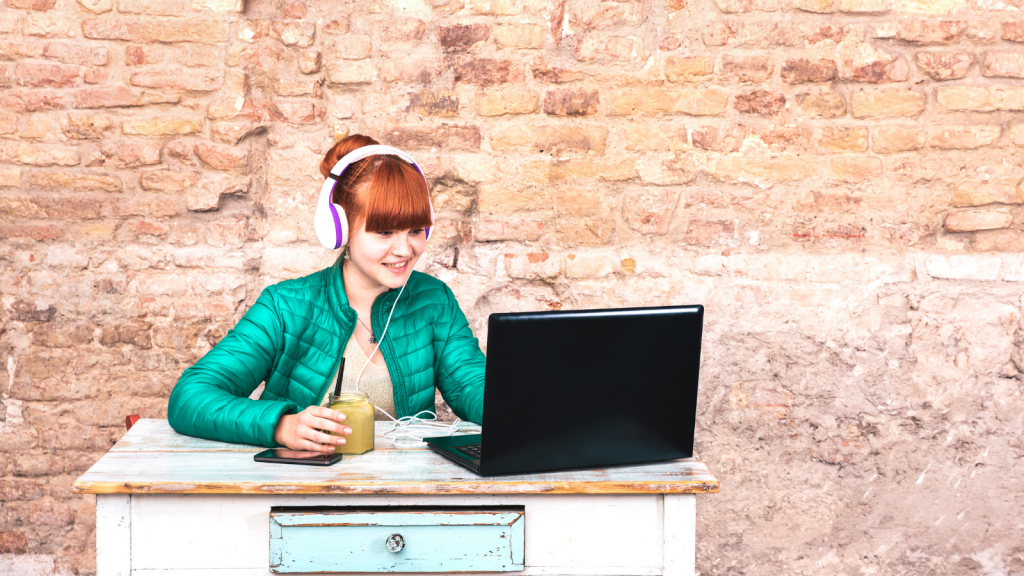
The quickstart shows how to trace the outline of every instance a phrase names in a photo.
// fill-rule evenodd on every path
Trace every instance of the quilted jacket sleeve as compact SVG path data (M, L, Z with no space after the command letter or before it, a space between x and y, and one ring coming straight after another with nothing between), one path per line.
M478 339L474 337L464 314L451 290L445 285L445 312L435 327L435 338L440 338L440 352L435 363L435 379L436 385L442 396L456 415L464 420L482 424L485 370L486 359L480 348Z
M168 419L171 426L180 433L198 437L229 442L276 447L273 437L274 428L282 415L296 412L299 406L288 401L254 400L247 398L263 381L269 378L283 335L283 326L272 288L267 288L234 328L194 365L184 372L172 392L168 403Z

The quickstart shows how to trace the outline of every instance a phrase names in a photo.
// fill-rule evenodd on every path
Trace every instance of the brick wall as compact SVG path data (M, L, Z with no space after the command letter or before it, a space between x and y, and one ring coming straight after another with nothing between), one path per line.
M424 268L451 285L481 339L489 312L703 302L707 307L697 450L723 481L723 493L699 499L698 569L705 574L1024 574L1022 399L1024 276L1024 157L1024 4L1019 0L380 0L333 2L210 0L7 0L0 11L0 560L2 574L94 573L94 499L69 495L69 484L122 435L124 414L164 417L167 396L181 371L218 341L268 283L309 273L331 262L312 237L311 214L320 185L317 162L335 138L358 131L412 151L430 177L439 221Z

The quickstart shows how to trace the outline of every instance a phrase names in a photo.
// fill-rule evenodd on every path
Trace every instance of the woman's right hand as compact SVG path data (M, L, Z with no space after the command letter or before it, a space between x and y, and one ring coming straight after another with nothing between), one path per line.
M347 435L352 433L352 429L340 423L345 420L345 415L338 411L319 406L311 406L298 413L285 415L281 417L275 428L274 435L275 442L290 449L321 452L333 452L336 445L345 444L345 438L324 433L324 431L330 431L339 434Z

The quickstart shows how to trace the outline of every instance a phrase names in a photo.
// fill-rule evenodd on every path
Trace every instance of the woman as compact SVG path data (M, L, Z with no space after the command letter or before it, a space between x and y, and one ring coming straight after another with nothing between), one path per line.
M179 433L224 441L327 452L346 440L321 431L349 434L343 414L323 406L343 354L348 365L341 387L352 390L358 373L362 372L359 389L368 393L373 404L399 418L434 408L434 386L459 418L481 424L485 359L451 290L442 281L412 270L426 247L427 230L433 218L426 182L415 166L393 155L379 154L358 161L346 167L336 179L330 201L343 208L350 234L343 252L333 266L310 275L268 286L242 319L211 351L183 373L169 399L168 420ZM341 159L354 150L378 143L365 135L352 135L336 143L321 162L320 171L327 178ZM264 380L267 384L259 401L247 398ZM378 335L384 337L376 351Z

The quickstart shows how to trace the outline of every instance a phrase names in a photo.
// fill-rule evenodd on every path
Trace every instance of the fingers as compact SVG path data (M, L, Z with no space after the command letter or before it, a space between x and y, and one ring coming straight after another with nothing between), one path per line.
M310 413L314 416L331 420L340 421L344 421L346 418L345 414L339 411L333 410L327 407L315 406L308 409Z
M313 429L334 432L340 434L347 435L352 433L352 428L337 422L319 418L312 417L307 425Z
M308 440L299 439L293 448L299 450L322 452L334 452L334 446L321 444Z
M346 440L345 438L338 436L332 436L316 430L311 430L305 438L321 444L331 445L333 450L333 445L340 445L345 444Z

